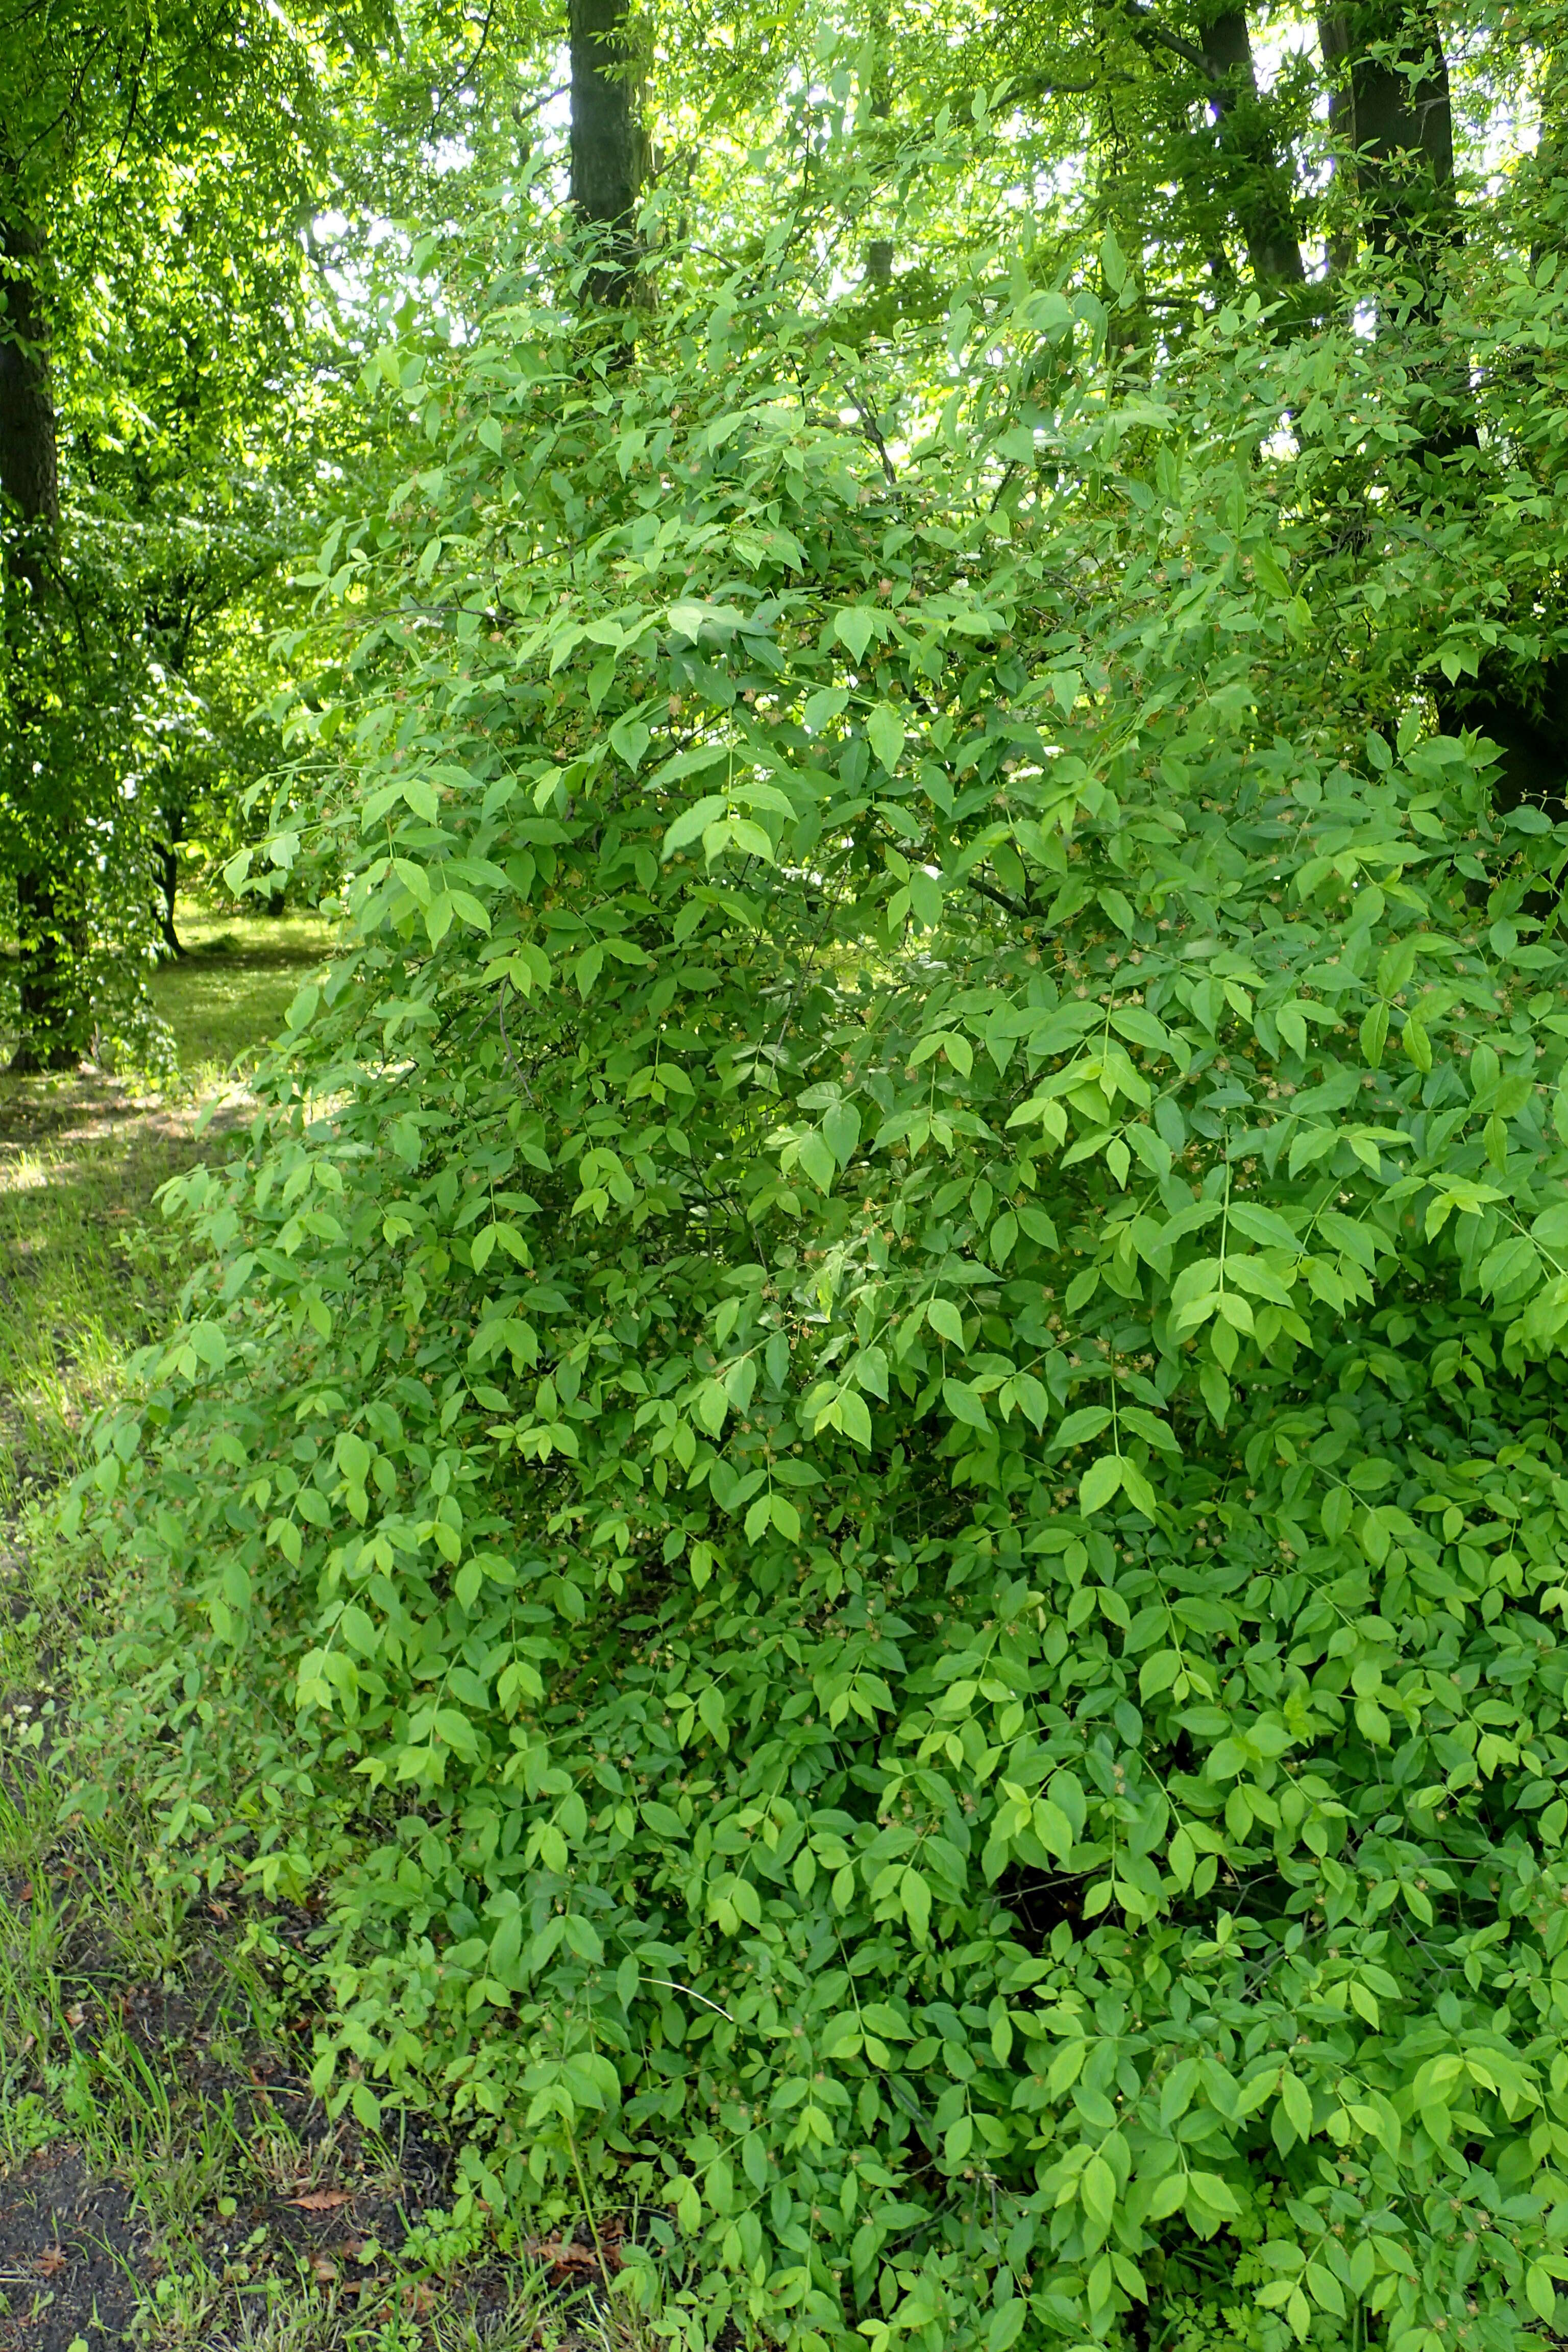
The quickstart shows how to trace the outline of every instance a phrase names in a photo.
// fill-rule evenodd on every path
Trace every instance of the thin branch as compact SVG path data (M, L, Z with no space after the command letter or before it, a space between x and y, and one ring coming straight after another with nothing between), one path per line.
M123 133L113 168L118 171L124 159L135 124L146 63L153 38L153 27L150 22L144 36L141 53L131 79L130 101Z
M1145 46L1162 47L1191 65L1208 81L1216 82L1222 78L1210 59L1199 47L1157 23L1140 0L1124 0L1123 12L1129 19L1135 37Z
M525 107L520 106L513 109L513 121L519 123L541 110L554 100L569 93L570 84L559 86L546 92Z
M871 441L878 453L888 482L894 488L898 488L898 478L874 412L862 398L852 383L847 388L850 399L859 415L868 438Z
M504 1008L507 993L510 984L510 979L503 978L498 1002L498 1019L503 1049L510 1066L531 1106L537 1108L527 1076L518 1063L511 1050L505 1025Z
M449 89L437 97L432 107L432 116L438 116L443 108L467 86L479 64L488 43L495 15L495 0L489 0L483 23L475 49L464 71Z
M984 881L972 873L967 878L971 887L1007 913L1014 920L1021 922L1028 919L1028 908L1018 904L995 887Z
M1024 76L1009 87L1006 95L1008 102L1016 104L1024 100L1058 95L1094 95L1102 88L1109 76L1088 81L1064 79L1049 74Z

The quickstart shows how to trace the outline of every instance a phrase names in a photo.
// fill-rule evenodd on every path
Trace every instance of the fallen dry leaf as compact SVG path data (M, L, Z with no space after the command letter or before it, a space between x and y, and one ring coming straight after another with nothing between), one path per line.
M81 2003L74 2003L65 2010L66 2023L74 2029L79 2028L84 2021L84 2009Z
M310 2191L287 2200L290 2205L308 2211L314 2212L333 2210L353 2201L353 2192L344 2189Z
M599 2255L593 2247L572 2242L563 2242L558 2236L544 2240L525 2242L524 2253L557 2270L567 2271L596 2271L599 2267ZM617 2270L623 2265L618 2252L613 2246L606 2246L605 2259L607 2269Z
M37 2257L35 2268L43 2276L51 2277L66 2267L67 2256L59 2247L54 2246L45 2250Z
M318 2283L328 2284L335 2283L339 2274L337 2265L323 2255L318 2254L312 2261L312 2273Z

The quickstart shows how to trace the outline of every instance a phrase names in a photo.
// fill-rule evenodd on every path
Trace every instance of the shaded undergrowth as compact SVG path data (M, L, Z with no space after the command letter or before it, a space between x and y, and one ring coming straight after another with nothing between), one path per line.
M123 1381L129 1357L158 1329L182 1279L176 1245L163 1230L154 1198L162 1183L213 1147L197 1134L249 1116L243 1066L277 1029L295 989L320 963L328 934L310 919L236 919L194 908L180 918L189 954L157 973L154 992L177 1042L178 1072L163 1086L89 1069L65 1078L0 1078L0 2352L106 2352L106 2347L248 2347L273 2352L429 2352L633 2341L617 2315L581 2301L595 2259L584 2235L508 2250L458 2243L439 2228L447 2155L413 2134L371 2137L346 2116L331 2122L307 2084L311 2015L294 1956L312 1931L307 1913L248 1916L218 1901L184 1909L154 1889L144 1869L134 1790L109 1830L62 1827L52 1737L68 1703L72 1639L91 1622L95 1596L43 1541L39 1506L77 1464L84 1426Z

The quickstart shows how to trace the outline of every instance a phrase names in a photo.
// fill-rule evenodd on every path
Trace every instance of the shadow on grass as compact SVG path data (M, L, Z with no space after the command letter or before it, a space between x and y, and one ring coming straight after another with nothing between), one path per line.
M216 1083L237 1059L254 1055L281 1029L287 1010L300 983L322 969L331 951L333 933L328 925L313 916L257 917L196 907L181 908L178 929L185 954L159 963L150 982L155 1007L174 1031L182 1078Z
M195 1108L136 1095L123 1081L92 1076L62 1081L0 1078L0 1512L9 1511L74 1468L84 1421L116 1390L129 1355L156 1334L178 1286L174 1241L163 1227L153 1197L161 1184L216 1147L195 1138ZM246 1115L243 1102L221 1109L214 1124L233 1123Z
M276 1034L299 985L321 968L332 944L329 927L309 916L274 919L210 913L196 906L180 913L190 952L153 974L153 999L174 1035L178 1075L167 1089L89 1069L75 1075L21 1078L0 1073L0 1514L70 1472L85 1420L115 1391L129 1355L157 1334L178 1286L177 1238L165 1232L154 1199L160 1185L201 1158L223 1158L223 1131L244 1121L253 1106L243 1087L243 1068ZM194 1130L204 1100L219 1104L202 1139Z

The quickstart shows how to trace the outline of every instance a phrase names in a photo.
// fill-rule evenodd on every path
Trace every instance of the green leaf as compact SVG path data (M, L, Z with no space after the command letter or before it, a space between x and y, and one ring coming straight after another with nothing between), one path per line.
M1087 1517L1104 1508L1121 1489L1123 1483L1123 1463L1116 1454L1106 1454L1097 1459L1083 1475L1079 1488L1080 1507Z
M943 904L943 887L940 878L917 868L910 875L909 884L910 902L914 914L927 929L934 929L942 922Z
M880 633L881 615L872 608L858 606L839 611L836 615L834 625L835 633L848 650L853 660L859 666L873 637Z
M1170 1687L1181 1671L1181 1659L1179 1654L1172 1649L1156 1653L1147 1659L1140 1671L1139 1684L1141 1696L1147 1699Z
M1085 2210L1102 2230L1109 2227L1114 2213L1117 2200L1115 2177L1109 2163L1103 2156L1097 2153L1090 2158L1082 2173L1079 2194Z
M811 1129L799 1142L795 1150L795 1163L823 1194L830 1192L836 1172L835 1156L824 1136L817 1129Z
M1272 550L1265 546L1257 546L1251 551L1255 579L1273 596L1280 600L1289 599L1292 592L1285 569Z
M991 1425L982 1400L969 1383L954 1378L945 1378L942 1383L942 1395L949 1411L957 1421L981 1431L989 1431Z
M611 726L608 739L612 748L627 767L635 772L647 751L651 739L650 730L636 714L625 714ZM669 844L667 835L666 855L669 855Z
M1280 2104L1290 2125L1299 2138L1304 2141L1311 2137L1313 2114L1311 2098L1306 2087L1293 2073L1287 2068L1280 2076Z
M585 1000L591 992L603 969L605 959L603 946L595 941L577 957L574 969L574 977L580 995Z
M845 1390L837 1401L843 1432L856 1444L869 1450L872 1441L872 1430L868 1410L858 1394L852 1391Z
M825 1112L821 1123L822 1135L834 1160L841 1169L847 1166L858 1143L860 1133L860 1121L858 1114L852 1105L840 1102Z
M1165 1453L1179 1455L1180 1448L1174 1436L1167 1425L1143 1408L1134 1405L1124 1405L1121 1412L1121 1424Z
M889 704L880 701L875 707L867 722L866 732L873 751L884 769L890 773L896 770L905 740L905 728L897 711Z
M1111 1415L1107 1407L1092 1406L1081 1408L1066 1417L1058 1426L1054 1433L1053 1444L1062 1450L1088 1442L1110 1425Z
M666 860L700 837L706 829L724 813L725 802L721 796L709 794L689 806L668 828L663 839L662 856Z
M1557 2297L1552 2277L1543 2263L1538 2261L1529 2263L1525 2275L1526 2298L1537 2316L1549 2326L1554 2323Z
M1230 1223L1246 1237L1267 1248L1276 1248L1293 1252L1300 1246L1294 1229L1283 1215L1260 1204L1242 1201L1231 1202L1228 1212Z
M1027 2315L1027 2305L1024 2298L1016 2294L994 2310L986 2327L985 2345L986 2352L1010 2352L1022 2332Z
M851 698L847 690L841 688L820 688L808 696L803 707L802 720L806 729L817 734L847 707Z
M947 1298L934 1297L928 1302L925 1311L928 1325L940 1338L961 1349L963 1345L963 1330L961 1314L956 1305Z
M1123 1458L1121 1484L1129 1503L1152 1523L1158 1517L1158 1503L1154 1488L1145 1475L1131 1458Z

